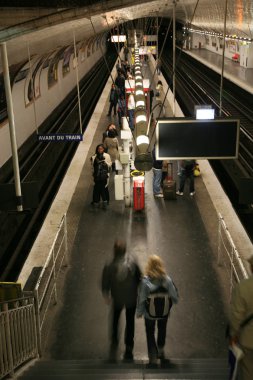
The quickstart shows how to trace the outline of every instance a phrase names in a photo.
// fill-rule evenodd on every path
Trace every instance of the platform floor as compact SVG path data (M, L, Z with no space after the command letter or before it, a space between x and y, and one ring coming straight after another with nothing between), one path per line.
M232 60L225 57L224 62L224 77L228 79L234 83L252 94L253 92L253 68L245 68L241 66L238 62L233 62ZM190 55L212 69L220 74L222 65L222 56L220 55L205 49L196 49L192 50L184 50L184 52Z
M168 324L166 351L167 356L171 358L225 358L227 354L227 344L225 337L229 292L229 279L225 270L217 265L216 247L217 239L217 215L201 177L196 179L196 196L190 197L188 187L185 188L185 195L174 201L153 198L152 185L152 171L146 173L145 200L145 211L136 213L132 208L125 208L124 201L114 201L113 179L110 183L111 202L106 210L94 208L90 205L93 187L89 157L94 153L96 145L101 142L103 132L109 120L106 116L102 116L89 151L73 198L68 213L69 236L75 236L70 254L70 265L60 292L60 306L48 339L45 356L57 359L104 359L108 358L109 341L108 337L110 314L110 309L105 303L101 294L100 283L102 270L106 261L111 259L115 237L124 238L127 242L127 250L137 258L143 271L149 254L158 254L163 258L168 272L178 287L180 297L179 304L173 308ZM134 355L135 359L147 359L147 353L144 323L142 319L136 321L136 329ZM122 330L119 354L120 360L124 350ZM81 210L80 221L76 220L76 209ZM101 115L107 115L107 104ZM122 318L122 329L124 325L124 318ZM177 169L174 163L176 178Z

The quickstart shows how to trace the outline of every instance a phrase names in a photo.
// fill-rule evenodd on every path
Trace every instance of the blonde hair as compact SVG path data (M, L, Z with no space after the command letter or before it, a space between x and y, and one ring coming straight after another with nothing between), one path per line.
M166 274L166 273L163 261L162 260L159 256L155 255L151 255L148 259L148 260L145 271L146 275L152 278L160 278L165 276Z

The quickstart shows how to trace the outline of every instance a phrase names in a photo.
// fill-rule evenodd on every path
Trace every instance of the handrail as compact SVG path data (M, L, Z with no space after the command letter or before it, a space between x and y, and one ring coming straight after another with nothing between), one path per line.
M42 331L48 310L53 296L54 296L54 303L57 304L57 279L64 262L66 267L68 264L68 251L67 228L67 223L66 214L64 214L59 225L58 230L53 241L52 245L45 263L40 274L35 286L34 291L36 302L36 314L38 330L37 332L38 348L39 354L41 357L42 349Z
M229 260L230 266L230 298L231 296L234 285L233 279L235 279L237 283L243 279L247 279L249 276L238 251L236 247L226 224L222 215L218 213L219 224L218 231L218 264L220 264L222 252L226 254ZM225 237L226 239L228 241L225 241ZM228 243L228 248L226 243Z

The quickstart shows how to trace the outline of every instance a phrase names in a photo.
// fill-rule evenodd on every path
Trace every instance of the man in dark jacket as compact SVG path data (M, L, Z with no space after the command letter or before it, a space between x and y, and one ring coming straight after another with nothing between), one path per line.
M110 105L107 116L111 116L112 109L114 109L114 116L116 115L118 99L118 92L116 88L114 82L111 87L110 95L109 99Z
M133 358L134 335L135 321L135 314L136 308L138 287L141 279L141 272L137 263L133 258L126 254L126 244L124 241L116 240L114 246L114 256L112 261L104 267L102 277L102 292L106 302L112 304L112 326L111 337L110 358L114 360L116 357L118 345L118 324L121 313L124 307L126 311L125 345L125 350L124 359L132 360Z

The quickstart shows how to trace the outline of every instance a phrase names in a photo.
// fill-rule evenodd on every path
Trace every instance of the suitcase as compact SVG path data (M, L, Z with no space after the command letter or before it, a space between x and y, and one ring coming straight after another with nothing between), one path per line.
M175 200L177 199L176 192L176 182L177 181L173 180L173 165L172 163L168 163L167 169L167 173L166 177L163 182L163 195L165 200Z

